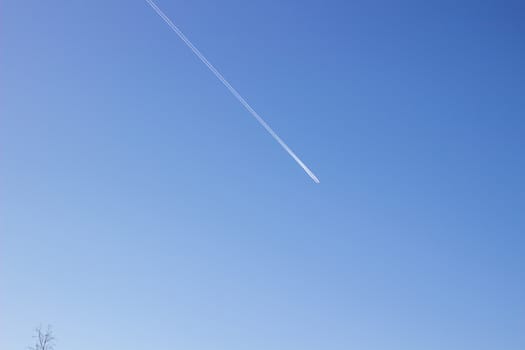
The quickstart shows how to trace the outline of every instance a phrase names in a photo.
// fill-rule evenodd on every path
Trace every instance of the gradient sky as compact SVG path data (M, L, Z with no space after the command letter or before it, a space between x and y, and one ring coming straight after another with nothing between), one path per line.
M0 126L1 167L0 208L0 349L21 350L31 344L32 329L39 324L53 324L58 342L55 350L126 349L242 350L395 349L404 350L525 349L525 26L523 1L252 1L158 0L158 4L320 178L317 186L241 106L144 1L80 1L3 0L0 6Z

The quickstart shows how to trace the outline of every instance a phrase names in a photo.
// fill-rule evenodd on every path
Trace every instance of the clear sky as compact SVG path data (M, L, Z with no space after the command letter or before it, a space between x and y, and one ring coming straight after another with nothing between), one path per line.
M404 350L525 349L525 26L523 1L261 1L158 0L158 4L321 179L317 186L242 107L143 0L2 1L0 6L0 184L0 349L21 350L31 344L32 329L39 324L52 324L58 340L56 350L125 349L243 350L394 349Z

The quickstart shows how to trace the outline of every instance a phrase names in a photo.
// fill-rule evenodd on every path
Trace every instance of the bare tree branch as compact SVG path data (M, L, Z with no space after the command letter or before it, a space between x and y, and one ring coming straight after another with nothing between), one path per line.
M40 326L35 329L36 334L32 337L37 340L35 342L35 346L29 347L29 350L54 350L55 340L52 330L51 326L47 326L47 330L43 331L42 326Z

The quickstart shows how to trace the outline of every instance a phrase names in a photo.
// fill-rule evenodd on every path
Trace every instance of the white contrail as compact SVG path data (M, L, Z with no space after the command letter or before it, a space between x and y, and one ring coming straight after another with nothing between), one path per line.
M286 144L246 101L231 85L222 75L203 55L190 41L182 32L163 12L152 0L145 0L179 37L224 85L234 96L267 131L301 167L312 179L316 183L321 183L315 175Z

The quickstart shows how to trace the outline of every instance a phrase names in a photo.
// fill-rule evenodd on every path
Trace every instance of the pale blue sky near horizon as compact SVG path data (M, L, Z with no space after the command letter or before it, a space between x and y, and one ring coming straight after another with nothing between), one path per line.
M118 349L253 350L286 349L434 350L495 349L518 350L525 349L525 39L525 3L518 1L254 1L156 0L159 6L322 180L317 186L256 122L143 0L123 1L2 1L0 5L0 349L21 350L32 344L32 329L39 324L52 324L57 338L56 350Z

